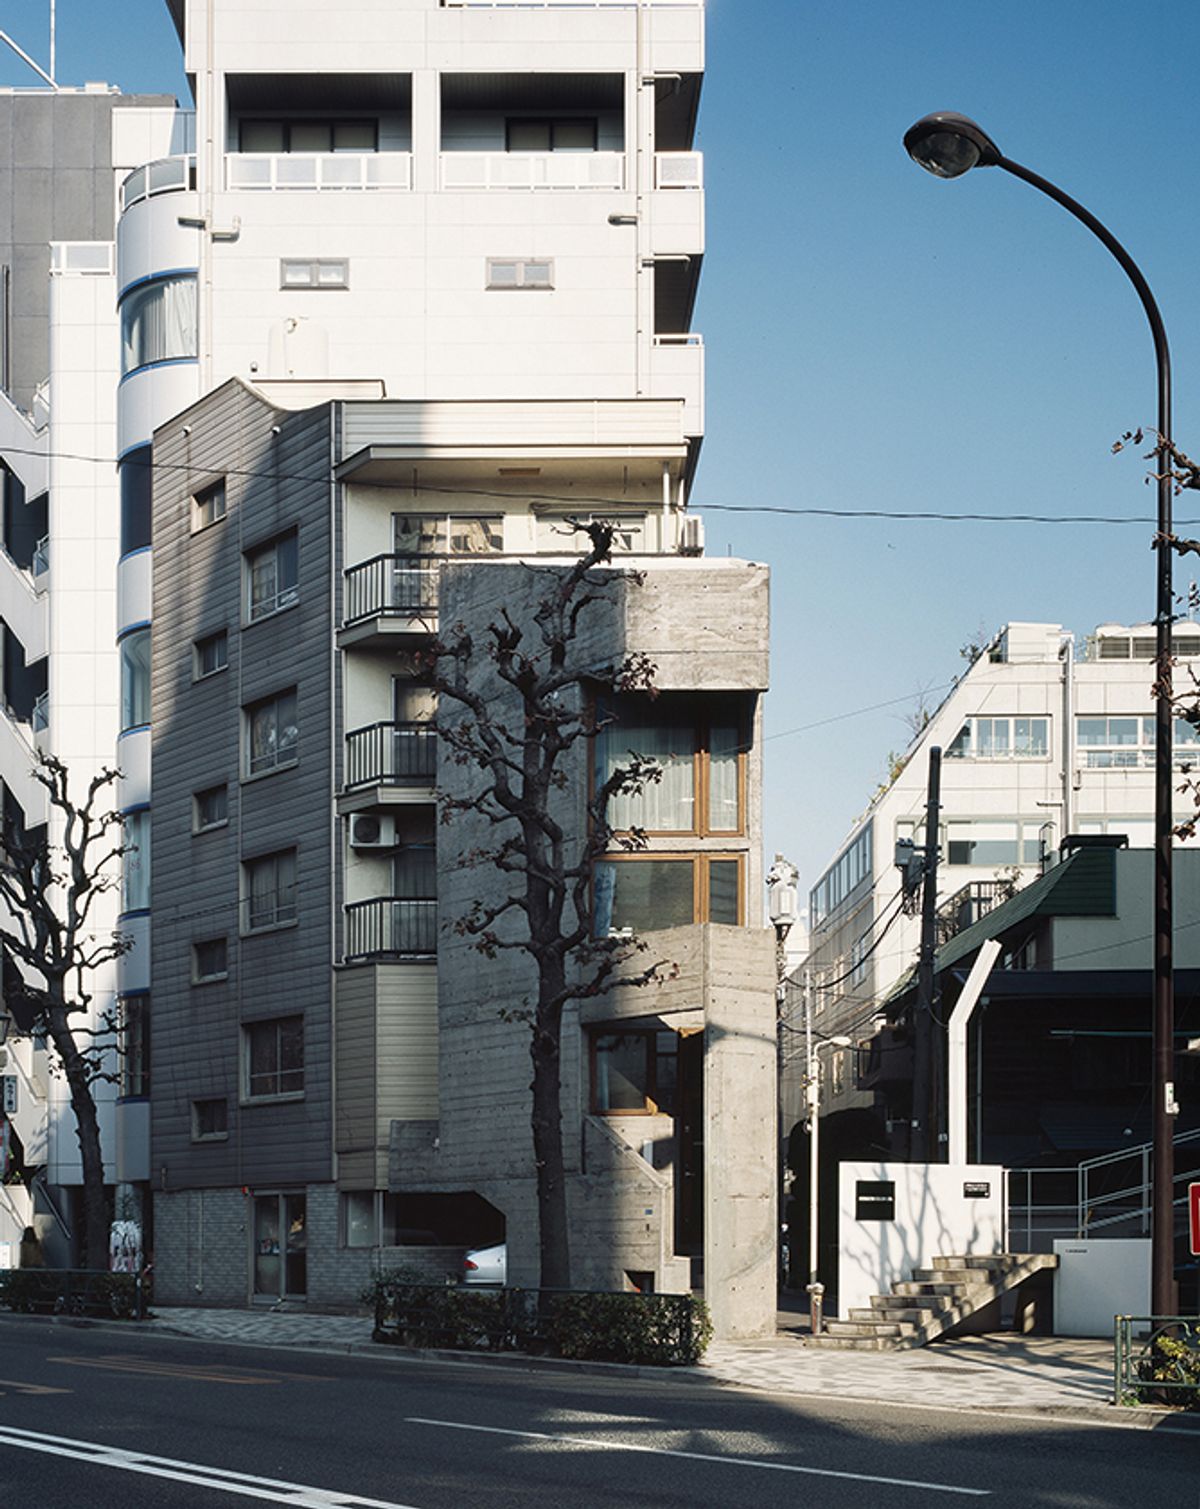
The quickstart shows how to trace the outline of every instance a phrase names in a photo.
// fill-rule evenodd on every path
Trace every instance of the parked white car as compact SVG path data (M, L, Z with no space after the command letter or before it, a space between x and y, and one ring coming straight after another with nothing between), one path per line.
M507 1276L507 1250L505 1242L484 1248L469 1250L464 1256L462 1266L462 1283L472 1285L505 1286Z

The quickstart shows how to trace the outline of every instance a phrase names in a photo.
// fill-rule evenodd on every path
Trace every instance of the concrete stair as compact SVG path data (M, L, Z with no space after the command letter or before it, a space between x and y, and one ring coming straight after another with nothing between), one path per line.
M872 1296L869 1308L851 1309L846 1319L828 1321L824 1334L805 1338L805 1345L844 1350L900 1350L918 1347L955 1330L1040 1271L1057 1268L1058 1258L1045 1254L1000 1254L983 1256L950 1256L933 1258L931 1267L915 1269L912 1279L895 1283L890 1294Z

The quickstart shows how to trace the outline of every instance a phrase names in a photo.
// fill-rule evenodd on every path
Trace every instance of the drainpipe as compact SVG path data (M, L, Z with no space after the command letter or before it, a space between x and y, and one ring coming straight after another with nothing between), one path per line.
M1062 761L1062 831L1059 835L1059 841L1075 831L1074 807L1075 729L1074 634L1066 634L1061 641L1059 655L1063 664Z
M948 1163L952 1166L965 1164L967 1159L967 1029L981 994L1001 949L998 941L991 939L983 943L951 1014L948 1026Z

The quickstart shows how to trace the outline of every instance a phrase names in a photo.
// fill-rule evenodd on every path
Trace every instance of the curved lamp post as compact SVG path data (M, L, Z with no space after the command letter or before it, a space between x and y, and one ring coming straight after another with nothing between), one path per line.
M1174 610L1171 549L1167 541L1171 531L1171 484L1167 456L1161 456L1157 484L1156 716L1155 787L1153 1090L1154 1098L1154 1170L1152 1192L1152 1311L1157 1315L1175 1314L1173 1185L1174 1181L1174 998L1172 916L1172 743L1173 727L1171 633ZM1155 348L1158 388L1157 429L1163 443L1171 440L1171 382L1169 349L1161 314L1145 278L1129 254L1101 222L1057 186L1005 156L978 123L956 113L942 112L923 117L906 132L903 145L916 163L940 178L956 178L976 167L999 167L1047 195L1081 221L1109 250L1133 284L1149 322Z

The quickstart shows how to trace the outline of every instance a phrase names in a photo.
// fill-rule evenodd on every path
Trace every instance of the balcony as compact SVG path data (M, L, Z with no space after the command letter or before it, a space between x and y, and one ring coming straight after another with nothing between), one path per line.
M698 152L668 152L655 154L655 188L661 190L688 189L698 190L703 188L703 154Z
M437 956L437 901L433 898L420 899L383 897L346 905L344 959L348 962L377 958L406 959L428 959Z
M443 153L441 157L441 186L443 190L481 191L496 190L594 190L621 191L625 185L625 154L621 152L573 152L557 151L528 153L459 151Z
M343 627L338 637L339 648L367 642L390 641L397 634L430 634L436 626L438 590L438 568L419 557L385 554L346 569L343 608Z
M286 153L231 153L226 159L226 188L233 191L406 191L412 188L412 156L406 152L347 152L314 154Z
M381 722L351 731L346 736L344 787L347 791L376 786L429 788L434 784L437 768L437 735L430 722Z
M120 189L120 208L122 213L143 200L163 193L194 190L196 186L196 161L194 156L179 156L155 160L136 169L125 178Z
M937 908L935 920L937 946L942 947L956 935L980 920L1015 894L1015 886L1009 880L973 881L957 891Z

